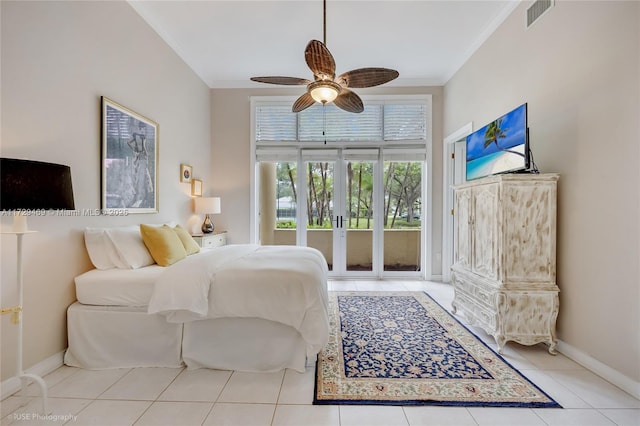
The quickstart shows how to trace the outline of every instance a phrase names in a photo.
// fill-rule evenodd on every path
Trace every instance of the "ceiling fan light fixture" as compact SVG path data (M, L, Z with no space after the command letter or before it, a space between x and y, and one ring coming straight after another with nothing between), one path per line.
M308 89L309 93L313 99L317 102L324 104L332 102L336 99L340 92L342 87L333 81L327 80L322 81L317 81L309 84Z

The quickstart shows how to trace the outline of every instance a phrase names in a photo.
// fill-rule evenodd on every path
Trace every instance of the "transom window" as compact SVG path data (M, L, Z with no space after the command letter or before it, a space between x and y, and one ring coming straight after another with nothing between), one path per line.
M426 127L430 117L430 98L424 97L417 99L408 96L407 99L379 100L365 101L364 112L357 114L344 111L332 104L324 106L318 104L298 113L291 112L291 101L256 101L255 106L255 140L257 145L271 145L275 143L294 143L325 142L354 143L361 145L387 143L420 144L424 145L427 141L430 130Z

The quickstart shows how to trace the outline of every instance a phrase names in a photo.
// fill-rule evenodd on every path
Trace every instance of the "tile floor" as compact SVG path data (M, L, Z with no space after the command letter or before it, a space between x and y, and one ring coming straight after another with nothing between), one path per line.
M259 374L227 371L145 368L92 371L63 366L45 377L49 390L49 404L52 414L47 418L38 417L40 402L37 388L30 386L24 399L27 405L20 407L22 397L14 395L1 402L1 425L140 425L246 425L250 426L269 425L342 425L390 426L395 425L507 425L511 426L538 425L640 425L640 401L560 354L550 356L543 345L528 347L508 343L503 357L561 404L565 409L543 409L422 406L418 407L380 406L312 406L314 370L311 366L303 374L288 370L276 373ZM333 281L328 289L336 291L426 291L448 310L454 292L448 284L412 281L381 282L363 281ZM480 330L471 329L496 350L494 341Z

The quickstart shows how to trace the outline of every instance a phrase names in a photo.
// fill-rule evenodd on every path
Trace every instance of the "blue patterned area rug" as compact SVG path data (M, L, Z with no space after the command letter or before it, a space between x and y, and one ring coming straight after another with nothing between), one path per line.
M459 406L551 407L561 408L559 404L521 374L425 293L411 292L329 292L329 304L331 328L329 343L317 357L314 404L424 405Z

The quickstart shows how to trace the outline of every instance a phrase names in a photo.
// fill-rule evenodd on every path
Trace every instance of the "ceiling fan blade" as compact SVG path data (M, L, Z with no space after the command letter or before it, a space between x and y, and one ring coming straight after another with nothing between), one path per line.
M335 81L343 87L360 88L372 87L386 83L398 77L399 75L398 71L385 68L362 68L342 73Z
M334 101L335 105L340 108L348 112L359 113L363 111L364 107L363 103L361 99L356 93L349 90L343 87L338 97Z
M336 67L334 59L327 47L321 42L317 40L311 40L308 44L305 50L305 59L307 64L314 74L316 81L321 80L333 80L335 77L335 69Z
M296 113L301 111L311 106L315 103L315 101L307 91L306 93L299 97L294 104L291 111Z
M249 79L256 82L283 85L307 85L312 82L307 79L293 77L275 76L268 77L253 77Z

